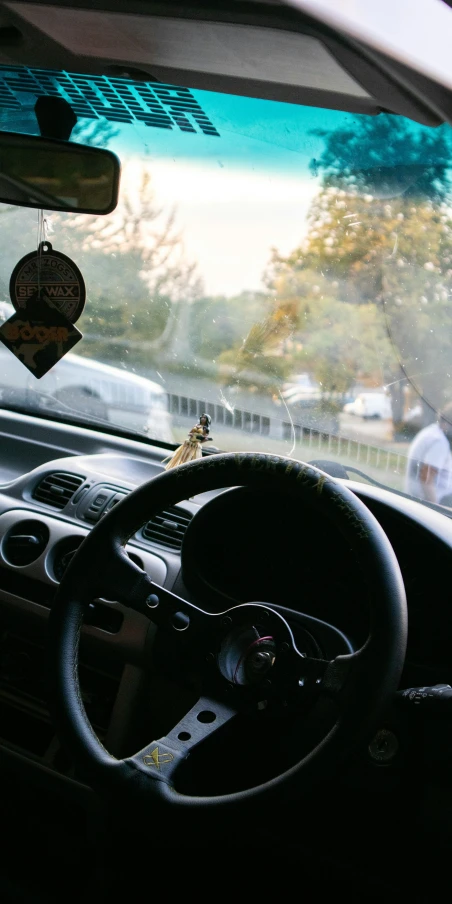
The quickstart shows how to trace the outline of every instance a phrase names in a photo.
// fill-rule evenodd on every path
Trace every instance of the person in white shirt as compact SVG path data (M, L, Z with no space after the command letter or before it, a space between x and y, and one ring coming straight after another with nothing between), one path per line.
M452 454L451 450L452 436L452 403L448 403L439 414L438 421L425 427L416 435L409 448L405 486L406 492L421 499L440 504L452 504Z

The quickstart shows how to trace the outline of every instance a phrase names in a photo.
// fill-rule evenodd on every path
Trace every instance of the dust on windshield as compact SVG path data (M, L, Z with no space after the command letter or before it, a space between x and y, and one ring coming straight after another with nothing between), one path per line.
M424 497L423 485L407 487L408 459L414 438L430 424L448 436L439 414L452 398L451 359L452 224L450 171L451 127L430 128L386 113L373 117L183 89L185 113L162 123L90 113L77 124L73 139L109 148L119 156L123 167L119 208L106 217L44 213L45 238L80 267L88 290L85 310L77 324L84 336L76 351L40 381L19 377L20 361L6 362L6 351L0 348L0 389L5 405L11 388L32 400L33 389L57 399L73 421L88 417L164 441L182 442L205 411L211 419L209 448L275 452L308 461L327 461L351 467L388 486ZM37 211L0 208L1 245L0 250L1 302L9 303L9 275L21 256L37 247ZM439 470L449 491L450 446L428 467ZM156 101L164 105L164 92L153 88ZM16 130L33 130L17 121Z

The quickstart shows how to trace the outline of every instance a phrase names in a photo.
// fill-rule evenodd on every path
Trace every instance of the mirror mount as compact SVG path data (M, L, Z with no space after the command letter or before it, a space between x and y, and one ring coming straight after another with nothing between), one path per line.
M41 137L69 141L73 129L77 121L77 117L69 103L63 98L52 96L40 96L37 100L34 109L40 132Z

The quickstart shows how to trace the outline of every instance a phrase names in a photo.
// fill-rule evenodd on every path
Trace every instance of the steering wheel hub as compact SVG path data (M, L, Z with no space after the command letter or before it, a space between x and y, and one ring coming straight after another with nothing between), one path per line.
M276 661L276 642L271 634L263 634L262 630L252 625L244 625L229 633L223 641L217 659L217 664L222 675L231 683L235 685L244 685L257 684L267 679Z

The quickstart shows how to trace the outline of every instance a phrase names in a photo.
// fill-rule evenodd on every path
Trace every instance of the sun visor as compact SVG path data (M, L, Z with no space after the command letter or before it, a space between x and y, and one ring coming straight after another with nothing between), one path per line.
M340 93L358 97L367 97L367 92L339 66L319 40L312 37L280 30L223 23L111 13L90 10L58 8L17 2L8 5L25 19L77 56L114 59L119 62L136 66L150 65L158 70L183 70L233 78L238 76L253 80Z
M39 58L39 33L54 44L56 53L59 46L73 59L76 71L84 70L114 75L119 69L139 69L159 82L222 92L359 112L377 113L377 103L369 93L334 57L322 41L311 35L288 30L229 23L58 7L18 2L4 3L3 8L12 11L17 25L22 24L27 38L27 26L34 31L33 48L30 44L27 60L20 58L20 47L15 54L18 63L30 64L30 51L33 65L61 66L61 58L45 62Z
M19 65L97 73L107 76L141 72L143 80L233 94L361 113L376 114L382 110L398 113L429 125L436 125L440 120L414 98L390 84L375 67L363 60L329 28L313 27L313 20L284 20L287 10L282 9L280 23L264 25L240 22L220 21L222 12L204 9L202 15L191 17L138 14L116 4L117 11L71 8L14 1L1 4L23 38L22 44L2 55L0 28L0 65L13 61Z

